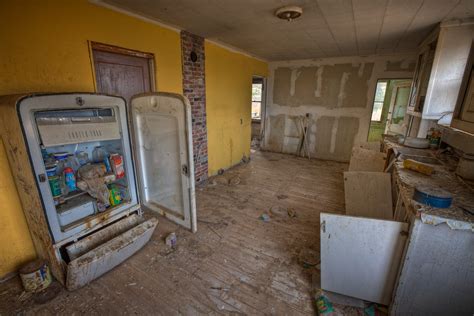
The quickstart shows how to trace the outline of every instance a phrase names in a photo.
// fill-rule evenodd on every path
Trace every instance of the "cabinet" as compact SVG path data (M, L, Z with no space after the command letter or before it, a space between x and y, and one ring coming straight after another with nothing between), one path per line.
M474 53L474 40L471 44L471 50L469 58L464 75L459 94L454 114L452 123L452 127L457 128L470 133L474 133L474 69L473 65Z
M409 106L407 112L411 115L420 117L424 119L437 120L453 113L460 89L464 71L468 58L472 40L474 36L474 20L465 20L467 21L444 22L434 31L430 35L421 45L410 96Z

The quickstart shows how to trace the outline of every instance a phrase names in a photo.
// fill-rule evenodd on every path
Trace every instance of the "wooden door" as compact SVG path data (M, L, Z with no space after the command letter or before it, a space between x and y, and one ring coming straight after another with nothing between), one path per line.
M97 92L120 96L124 97L128 105L132 96L138 94L153 91L153 54L137 52L105 45L101 44L93 43L92 48L96 79Z

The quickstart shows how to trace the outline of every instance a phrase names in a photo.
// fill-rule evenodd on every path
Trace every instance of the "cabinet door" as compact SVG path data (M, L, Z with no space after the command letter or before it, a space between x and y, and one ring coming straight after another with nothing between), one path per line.
M132 121L135 162L138 178L141 207L158 212L177 223L196 232L196 214L194 184L194 175L192 143L191 115L189 102L181 95L166 93L152 93L132 97L130 109L131 113L130 117Z
M462 102L461 114L460 116L463 121L472 122L474 122L474 68L471 68L471 72L470 73L466 91L464 97L463 104Z
M390 303L393 289L406 239L407 223L358 217L321 213L320 217L321 223L321 285L322 289L386 305Z

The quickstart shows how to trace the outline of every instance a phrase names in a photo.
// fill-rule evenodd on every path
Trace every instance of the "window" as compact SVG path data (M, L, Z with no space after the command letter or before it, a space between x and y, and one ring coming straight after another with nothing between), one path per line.
M252 103L251 118L255 120L260 120L261 118L261 112L262 98L263 84L264 83L261 82L257 83L252 83Z
M381 121L382 115L383 105L387 86L387 82L377 82L376 90L375 95L372 114L371 121Z

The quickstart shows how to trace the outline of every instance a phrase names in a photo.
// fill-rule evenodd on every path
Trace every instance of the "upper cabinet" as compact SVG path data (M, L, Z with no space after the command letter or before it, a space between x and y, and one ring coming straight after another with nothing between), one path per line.
M458 129L474 134L474 40L471 44L471 49L469 57L462 82L451 126Z
M424 119L437 120L454 112L464 72L469 55L472 41L474 37L474 21L469 21L443 22L421 45L409 101L408 113L416 116L420 116Z

